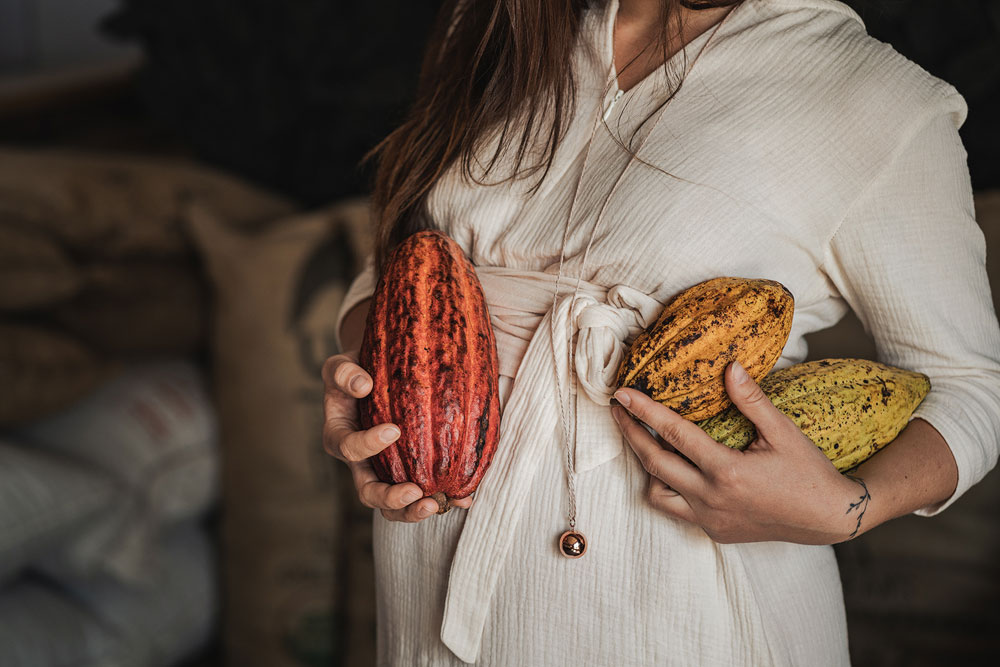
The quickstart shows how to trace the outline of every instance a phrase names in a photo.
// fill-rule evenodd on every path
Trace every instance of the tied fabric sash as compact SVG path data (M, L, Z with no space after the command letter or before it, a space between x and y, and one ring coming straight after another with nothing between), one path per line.
M477 271L486 297L497 342L501 375L515 380L508 403L523 395L528 399L527 406L548 401L559 418L559 390L575 392L574 381L583 389L585 397L579 397L576 404L576 432L575 472L585 472L616 456L621 450L620 431L608 412L609 400L614 390L617 371L626 352L625 344L655 320L663 307L662 303L631 287L620 285L609 289L581 281L575 304L571 304L575 283L573 279L561 282L554 312L550 313L555 277L550 273L521 271L502 267L479 267ZM534 365L548 370L550 381L547 386L529 385L519 378L519 369ZM567 370L569 329L577 341L574 352L575 379ZM555 331L554 354L549 318L553 318ZM513 411L510 419L517 419L519 413Z
M575 423L569 424L576 434L575 472L587 472L623 452L623 438L608 409L618 369L629 341L655 320L665 304L625 284L607 288L582 281L574 304L575 278L561 282L553 309L554 274L498 267L477 267L496 337L501 375L514 379L502 416L498 447L491 467L477 490L475 502L468 512L451 567L441 634L442 641L464 662L474 662L478 654L486 618L502 567L513 541L509 539L520 518L524 498L533 483L541 448L565 440L558 401L566 399L558 392L571 390L578 383ZM569 331L574 333L574 375L568 367ZM552 337L550 320L554 321L555 341Z

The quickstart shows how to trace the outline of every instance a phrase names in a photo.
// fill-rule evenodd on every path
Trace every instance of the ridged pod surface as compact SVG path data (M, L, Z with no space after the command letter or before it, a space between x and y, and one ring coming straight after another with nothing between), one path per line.
M930 390L930 381L926 375L863 359L823 359L794 365L774 372L760 382L761 388L777 408L791 419L827 456L841 472L857 466L894 439L906 425L913 412ZM716 441L736 449L745 449L757 435L753 424L733 406L724 412L697 424Z
M500 417L498 387L498 362L495 340L482 288L470 261L455 241L436 231L421 231L408 237L390 254L373 296L359 357L361 365L373 378L372 392L358 403L361 422L365 429L387 421L400 426L401 437L373 458L373 467L381 480L392 483L413 482L439 503L439 512L448 511L450 499L464 499L476 489L493 458L498 439Z
M639 390L691 421L698 421L715 415L731 405L724 384L724 371L729 363L737 359L755 380L763 378L777 362L790 333L795 302L791 293L777 281L731 277L719 277L695 285L678 294L664 309L656 321L635 339L618 372L617 386Z

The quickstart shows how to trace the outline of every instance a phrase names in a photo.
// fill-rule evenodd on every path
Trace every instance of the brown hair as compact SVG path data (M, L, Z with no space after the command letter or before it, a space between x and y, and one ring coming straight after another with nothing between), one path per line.
M403 123L367 153L362 161L378 156L372 200L376 229L376 266L380 273L390 250L411 233L434 226L427 218L425 204L428 193L447 168L460 158L463 178L481 184L503 154L515 145L514 174L502 180L541 174L530 191L534 191L546 175L573 108L576 93L573 73L565 66L578 38L583 12L591 4L609 0L500 0L486 1L443 0L423 58L416 99ZM740 0L660 0L660 35L652 47L662 47L665 68L670 44L669 26L677 24L680 8L703 9L739 4ZM484 162L478 158L477 149L490 129L499 132L493 154ZM543 146L542 157L534 164L524 165L526 153L534 146ZM474 162L482 167L482 175L477 177L471 169ZM679 81L658 109L680 89Z

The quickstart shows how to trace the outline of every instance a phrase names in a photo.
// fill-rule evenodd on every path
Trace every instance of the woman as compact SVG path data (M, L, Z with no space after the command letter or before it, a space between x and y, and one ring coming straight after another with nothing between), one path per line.
M737 3L616 0L596 3L508 1L448 4L425 61L420 96L408 121L376 148L380 161L374 200L379 222L379 252L346 296L338 328L345 351L326 363L326 450L350 465L361 501L374 508L379 660L382 664L593 665L838 665L849 663L842 593L831 545L911 511L930 516L946 508L995 464L1000 433L1000 335L985 274L985 243L973 217L970 183L957 127L965 120L965 102L954 89L867 35L856 13L834 0L746 0ZM608 383L625 346L679 290L724 275L778 279L796 296L794 323L779 369L806 357L805 334L831 326L851 307L874 336L882 361L930 375L933 389L896 440L858 469L855 480L841 475L734 365L725 370L727 392L761 435L746 453L728 450L665 407ZM431 517L437 505L412 484L382 485L366 460L399 436L394 425L358 430L356 399L367 394L372 380L354 362L377 269L392 245L420 227L436 227L457 240L478 268L499 344L503 422L497 455L468 509ZM567 515L588 539L585 556L562 559L553 538L566 529Z

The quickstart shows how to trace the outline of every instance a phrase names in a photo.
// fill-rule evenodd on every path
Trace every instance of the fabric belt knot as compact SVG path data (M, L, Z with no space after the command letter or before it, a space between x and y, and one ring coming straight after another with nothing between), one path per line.
M520 519L524 499L532 486L542 448L559 446L564 437L560 422L559 387L572 392L577 381L583 392L575 392L575 472L586 472L621 454L624 446L622 436L607 407L627 342L655 320L664 304L641 291L621 284L608 289L582 280L574 303L575 278L560 284L553 309L554 274L485 266L476 268L484 292L498 346L501 374L514 380L502 413L497 452L467 514L450 571L441 636L443 642L464 662L474 662L479 652L483 629L502 566L510 551L511 536ZM574 374L568 367L568 346L571 332L574 339ZM550 317L556 333L552 340Z
M609 413L610 399L616 387L617 372L626 353L626 344L654 320L663 305L635 289L620 285L608 290L599 298L582 288L574 304L571 293L559 298L554 314L557 339L554 344L561 363L567 357L566 342L561 335L567 331L565 320L567 316L576 339L573 359L576 381L586 397L577 395L575 429L575 471L582 474L621 453L623 444L619 430ZM566 377L561 387L573 387L573 378Z

